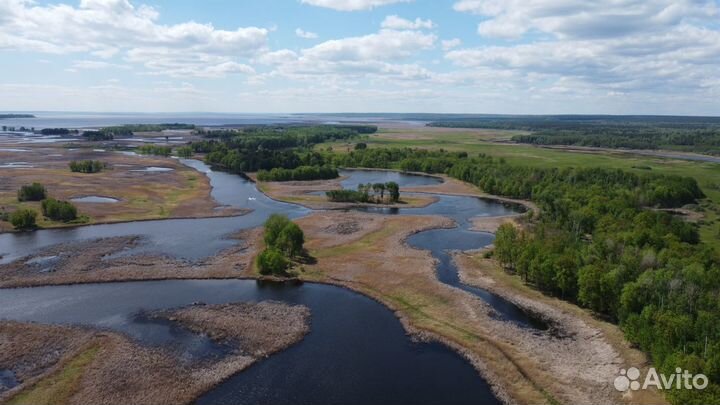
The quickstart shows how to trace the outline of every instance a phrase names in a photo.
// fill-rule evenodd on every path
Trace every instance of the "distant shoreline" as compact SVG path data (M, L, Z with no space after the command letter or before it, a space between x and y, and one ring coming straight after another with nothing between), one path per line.
M36 116L32 114L0 114L0 119L5 119L24 118L36 118Z

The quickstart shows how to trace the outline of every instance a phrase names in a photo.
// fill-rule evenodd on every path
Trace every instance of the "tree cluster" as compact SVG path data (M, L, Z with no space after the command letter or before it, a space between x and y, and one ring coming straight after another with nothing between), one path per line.
M77 208L72 203L65 201L57 200L53 198L48 198L42 201L41 205L44 216L56 221L68 222L77 219Z
M15 211L9 215L9 219L14 228L19 230L23 230L34 229L36 225L37 212L31 209L22 208Z
M257 263L261 274L285 275L294 258L301 256L304 252L304 234L298 225L289 220L287 216L276 214L272 214L265 223L265 231L264 238L266 249L258 256Z
M326 191L326 195L329 201L336 202L350 202L361 203L390 204L397 203L400 198L399 185L394 182L388 182L386 183L375 183L359 184L357 190L348 190L347 189Z
M46 198L47 194L46 188L42 184L34 182L30 185L23 185L18 191L17 196L19 202L28 201L40 201Z

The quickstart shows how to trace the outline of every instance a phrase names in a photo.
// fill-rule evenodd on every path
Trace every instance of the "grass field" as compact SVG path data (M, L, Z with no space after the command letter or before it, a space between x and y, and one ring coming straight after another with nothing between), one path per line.
M505 159L510 163L544 168L593 167L616 168L638 173L655 173L672 174L692 177L696 179L708 198L702 202L705 218L701 223L700 230L703 240L720 250L720 164L636 155L620 152L583 152L542 148L533 146L497 142L507 140L518 131L480 130L453 130L423 127L416 130L392 128L381 129L378 133L364 140L370 148L377 147L404 147L430 149L443 149L453 151L465 151L472 155L483 153L491 156ZM344 142L318 145L317 149L325 149L331 146L335 152L345 152L352 149L352 145ZM416 135L411 135L414 130Z

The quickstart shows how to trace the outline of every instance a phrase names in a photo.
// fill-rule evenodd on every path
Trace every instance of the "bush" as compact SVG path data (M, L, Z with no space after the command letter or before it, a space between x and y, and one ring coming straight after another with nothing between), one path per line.
M90 160L83 161L71 161L69 165L72 172L89 173L96 173L102 171L106 166L103 162Z
M10 214L10 221L13 226L17 229L32 229L36 227L36 222L37 212L33 210L27 209L20 209Z
M48 198L42 202L42 207L43 215L53 220L67 222L77 219L77 209L72 203L64 201L57 200L53 198Z
M354 148L356 150L362 150L367 149L367 144L365 143L357 143Z
M46 189L42 184L38 183L33 183L30 185L26 185L22 186L18 192L18 200L22 202L23 201L40 201L46 198Z
M282 252L273 248L268 248L259 255L257 263L261 274L267 275L272 274L283 275L289 266L289 261L284 256Z

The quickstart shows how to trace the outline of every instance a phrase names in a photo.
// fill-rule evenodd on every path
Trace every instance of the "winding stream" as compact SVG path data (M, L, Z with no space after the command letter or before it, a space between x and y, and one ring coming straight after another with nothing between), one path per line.
M199 399L198 404L248 403L339 404L393 403L433 404L437 403L492 404L499 403L477 371L458 354L439 344L415 343L409 339L393 313L382 305L364 296L339 287L311 284L297 286L265 284L247 280L170 280L26 288L0 291L0 318L62 324L87 324L123 332L145 344L172 346L185 358L223 355L225 349L203 337L191 333L170 323L150 320L143 316L144 311L182 306L195 302L218 303L272 299L306 305L312 310L312 330L300 343L253 366L222 384ZM0 252L3 262L9 262L51 245L103 237L141 235L145 243L127 253L156 252L190 260L204 259L237 242L225 237L238 230L260 226L271 213L283 213L295 218L309 214L308 209L270 199L241 177L212 170L200 161L182 160L185 164L207 174L211 180L213 197L222 205L254 209L252 213L239 217L137 222L0 235ZM475 249L491 243L493 235L469 231L469 218L477 215L494 216L513 212L510 207L476 198L439 195L439 202L424 208L377 209L368 207L365 211L397 215L444 215L456 220L457 228L426 231L408 238L409 245L430 250L438 262L438 280L477 295L488 302L501 318L525 327L538 327L528 316L512 304L483 290L465 286L459 281L448 251ZM358 182L396 181L402 186L436 183L438 179L387 172L352 172L342 185L349 187Z

